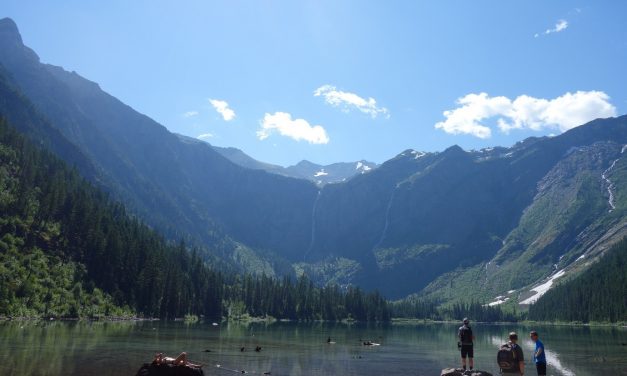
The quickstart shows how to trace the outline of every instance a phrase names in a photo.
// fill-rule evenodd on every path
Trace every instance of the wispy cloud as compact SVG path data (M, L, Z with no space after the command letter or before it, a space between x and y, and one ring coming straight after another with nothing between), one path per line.
M209 99L210 104L211 104L218 113L222 116L223 120L228 121L229 121L233 120L236 116L235 112L230 108L229 109L229 105L226 101L222 100L214 99Z
M609 96L601 91L578 91L574 93L568 92L561 96L551 99L536 98L526 95L519 96L513 100L503 96L491 97L485 93L471 93L457 100L458 107L452 110L444 111L445 120L435 124L435 128L440 129L450 134L467 134L482 138L490 138L493 130L482 122L496 117L496 124L502 132L507 133L514 129L529 129L539 131L545 129L555 129L563 132L597 118L616 116L616 109L609 101Z
M182 116L187 118L196 116L200 113L197 111L188 111L184 113L183 114Z
M196 138L202 140L206 140L210 138L214 137L213 134L209 133L205 133L197 136Z
M557 21L557 22L553 28L546 29L542 34L546 35L554 33L558 33L563 31L567 29L569 25L567 20L561 19ZM538 38L541 34L537 33L533 36Z
M356 109L371 116L372 118L376 118L379 115L389 117L389 111L384 107L378 107L375 99L371 97L366 99L354 93L342 91L331 85L324 85L314 90L314 96L318 97L319 96L323 97L326 103L332 106L341 108L343 111L348 112L353 109Z
M310 125L305 119L292 119L291 114L284 112L276 112L273 114L266 113L263 119L260 123L261 127L257 132L257 136L261 140L268 138L272 133L277 132L283 136L289 137L297 141L303 140L313 144L328 144L329 138L325 129L319 125Z

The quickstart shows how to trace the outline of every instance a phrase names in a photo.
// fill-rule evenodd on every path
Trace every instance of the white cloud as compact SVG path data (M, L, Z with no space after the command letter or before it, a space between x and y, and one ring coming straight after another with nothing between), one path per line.
M445 120L435 124L435 128L440 129L451 134L468 134L481 138L490 138L493 129L481 122L491 118L497 118L497 125L502 132L507 133L513 129L529 129L539 131L545 129L555 129L563 132L597 118L616 116L616 109L609 101L609 96L601 91L578 91L574 93L568 92L561 96L551 99L536 98L526 95L519 96L513 100L503 96L491 97L485 93L472 93L458 99L459 107L452 110L444 111Z
M228 121L229 121L233 120L236 116L235 112L230 108L229 109L229 105L226 101L214 99L209 99L210 104L211 104L218 113L222 116L223 120Z
M205 140L213 137L213 134L209 133L205 133L197 136L196 138L201 140Z
M338 90L336 87L329 85L323 85L314 91L314 96L320 96L324 97L325 102L335 107L340 107L343 111L348 112L354 108L375 118L379 115L383 115L389 118L389 111L384 107L378 107L375 99L371 97L365 99L354 93L346 92Z
M545 32L545 34L555 33L560 32L564 30L569 26L567 21L565 20L559 20L552 29L547 29Z
M276 112L273 114L266 113L261 123L261 129L257 131L257 135L260 140L266 139L275 131L281 135L289 137L297 141L304 140L312 144L328 144L329 138L324 128L318 124L313 126L303 119L292 119L291 114L283 112Z
M559 19L561 20L558 20L554 27L549 29L545 30L543 34L546 35L553 33L557 33L563 31L568 28L569 25L567 21L563 19ZM533 36L535 37L539 37L540 35L541 34L537 33Z
M184 113L183 112L183 117L185 117L187 118L196 116L200 113L197 111L188 111Z

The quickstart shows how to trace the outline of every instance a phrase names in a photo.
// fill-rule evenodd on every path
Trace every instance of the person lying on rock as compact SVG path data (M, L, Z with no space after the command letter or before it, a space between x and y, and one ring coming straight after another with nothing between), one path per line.
M200 369L201 365L195 364L187 361L187 352L182 352L177 358L165 357L163 353L157 353L154 358L153 363L158 364L171 364L175 365L191 367Z

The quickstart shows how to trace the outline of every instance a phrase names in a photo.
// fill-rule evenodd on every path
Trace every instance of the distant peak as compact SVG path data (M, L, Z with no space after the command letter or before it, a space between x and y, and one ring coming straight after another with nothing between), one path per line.
M39 63L39 58L35 52L24 45L16 23L10 18L2 18L0 21L0 50L5 54L0 54L0 62L6 67L10 69L13 66L20 66L28 62L32 62Z
M16 23L9 17L0 19L0 38L5 41L12 40L19 44L23 44L22 39L20 34Z
M466 152L458 145L455 145L451 146L444 151L444 153L450 153L457 154L461 153L465 154Z
M301 167L322 167L319 165L314 163L307 160L302 160L296 164L296 166Z

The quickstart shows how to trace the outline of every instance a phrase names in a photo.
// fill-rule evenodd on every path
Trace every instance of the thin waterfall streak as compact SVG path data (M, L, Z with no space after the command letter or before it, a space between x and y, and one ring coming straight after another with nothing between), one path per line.
M607 185L608 196L608 203L610 207L610 212L614 210L616 208L614 202L614 194L612 190L614 187L614 185L608 176L611 172L620 158L615 160L614 160L610 166L602 173L601 178L605 181ZM625 150L625 146L621 151L621 153Z
M321 189L318 193L313 205L311 219L311 233L310 242L308 247L303 257L303 262L306 262L306 260L308 256L312 250L314 246L315 240L316 220L315 216L318 203L319 200L321 196Z
M392 205L395 195L396 191L396 187L395 187L391 195L386 208L385 219L383 230L379 239L377 243L373 246L373 251L380 247L383 242L384 241L388 231L389 223L390 218L389 217Z

